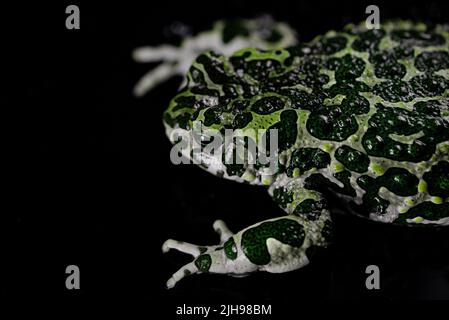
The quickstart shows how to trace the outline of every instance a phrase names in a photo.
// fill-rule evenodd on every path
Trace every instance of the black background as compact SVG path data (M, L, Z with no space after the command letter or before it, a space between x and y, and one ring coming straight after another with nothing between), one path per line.
M134 63L131 58L132 49L139 46L179 41L175 35L167 33L170 24L177 21L187 24L196 32L208 28L216 19L254 16L267 12L277 19L286 21L296 29L302 42L331 29L339 29L347 23L365 20L367 3L308 1L276 1L268 4L233 1L159 1L103 3L61 1L53 4L25 4L3 11L5 17L14 17L7 22L7 31L13 42L6 49L14 57L7 62L19 80L11 117L5 119L12 128L7 136L13 147L12 164L6 169L12 176L7 184L8 216L13 218L5 248L11 254L4 277L3 293L12 298L93 298L97 299L136 298L156 306L169 306L164 312L172 314L175 306L184 303L197 303L299 301L305 299L367 299L384 300L408 298L449 299L448 231L443 229L407 228L380 224L342 215L335 216L336 234L335 245L301 271L281 275L258 274L242 279L210 275L188 277L171 290L164 289L165 280L190 258L179 253L162 254L160 248L165 239L174 238L200 244L215 244L218 240L212 229L213 220L223 218L235 232L260 220L282 214L263 188L242 185L217 178L191 165L174 166L169 159L170 144L165 136L161 115L180 84L180 78L172 79L139 100L131 95L133 84L152 66ZM392 1L379 4L382 20L393 17L417 19L433 22L448 22L448 2L427 2L419 4ZM381 269L381 291L368 291L365 287L365 267L376 263ZM81 272L81 291L65 289L65 267L71 264L79 265ZM81 14L81 30L65 29L65 7L70 4L78 4Z

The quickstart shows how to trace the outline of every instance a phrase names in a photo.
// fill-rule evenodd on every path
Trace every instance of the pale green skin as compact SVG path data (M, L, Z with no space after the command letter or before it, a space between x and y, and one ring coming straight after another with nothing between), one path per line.
M292 167L294 155L301 150L316 150L330 159L323 165L301 167L301 163L291 172L280 170L271 173L264 168L246 164L238 174L228 171L225 164L218 162L207 162L202 166L213 174L236 181L268 186L269 193L280 204L286 215L257 223L233 234L222 221L215 221L214 228L220 235L220 244L216 246L200 246L168 239L163 245L163 252L174 249L193 255L195 260L184 266L168 280L167 287L171 288L186 275L204 272L243 275L256 271L279 273L297 269L309 264L309 248L328 246L332 226L329 206L325 204L326 195L309 185L310 176L320 174L339 187L345 186L336 176L344 172L349 174L348 187L353 190L353 194L346 194L337 188L329 189L347 205L348 212L356 212L349 203L368 206L367 193L374 181L385 181L375 192L376 199L388 201L381 214L378 209L364 213L368 218L388 223L401 221L406 224L449 225L449 220L447 188L448 172L444 172L437 178L428 174L437 168L444 167L449 160L449 139L435 136L436 142L430 149L433 154L428 154L420 161L410 159L406 161L384 156L374 156L364 145L364 135L383 128L373 128L370 121L377 114L382 115L389 110L397 110L391 121L400 121L403 113L408 126L413 121L435 123L436 131L444 134L449 127L449 66L428 72L441 82L436 91L423 95L420 87L407 93L414 98L403 97L403 101L392 101L385 98L384 91L375 91L376 85L386 83L369 59L371 53L353 49L352 45L359 37L352 32L360 31L363 27L348 26L344 31L337 33L332 31L304 46L303 50L307 51L318 43L337 37L344 37L347 44L329 53L316 53L296 56L291 64L286 62L293 53L287 49L264 52L253 49L246 49L236 52L232 57L246 60L277 61L283 69L280 75L299 69L308 58L319 58L321 62L319 74L327 76L327 81L317 88L302 82L302 73L294 80L288 80L282 88L288 88L307 93L325 92L328 97L319 103L329 108L344 104L345 94L329 94L330 90L339 80L335 77L339 67L333 70L324 63L348 56L363 62L364 67L355 80L369 88L347 93L363 97L369 104L366 112L356 113L356 130L340 139L321 139L307 125L311 115L311 108L293 105L293 100L279 91L272 92L256 91L263 85L247 73L238 75L230 59L209 52L203 56L222 65L226 73L256 87L255 92L250 98L246 97L250 102L245 112L250 112L252 117L238 133L243 136L252 129L267 129L275 124L285 125L280 115L287 110L296 114L296 137L292 143L279 152L279 163L286 168ZM208 78L203 61L197 58L187 76L189 84L172 101L166 113L165 124L169 138L175 143L173 131L187 131L199 123L208 122L206 111L219 107L214 95L191 91L204 83L198 81L197 72ZM447 27L439 25L435 31L443 41L434 45L406 44L413 52L407 59L398 60L405 68L406 73L399 78L406 83L428 84L413 78L424 74L417 66L417 57L424 52L437 52L443 56L448 53L449 35ZM394 22L382 25L385 34L378 45L379 50L391 50L398 46L393 37L393 30L413 30L426 33L426 25L404 22ZM343 146L356 150L369 160L366 171L351 169L356 161L343 164L336 155ZM407 135L392 133L388 136L395 144L407 148L416 143L423 145L423 136L430 136L424 126L422 131ZM228 108L234 102L230 102L214 123L206 126L209 131L214 132L232 124L239 112ZM180 108L178 102L180 97L195 97L196 101L203 104L198 114L190 119L187 126L179 124L180 115L193 113L196 109ZM265 96L277 96L285 103L282 107L264 114L255 111L253 104ZM417 116L412 114L417 102L438 101L437 114L429 115L423 113ZM205 83L208 89L217 90L220 96L224 95L224 86L206 78ZM416 210L424 207L426 203L439 214ZM308 201L321 204L311 208L303 205ZM362 188L362 177L371 182ZM396 170L407 173L388 176ZM269 79L279 75L274 72L270 72ZM343 119L336 117L335 122L345 123ZM242 90L234 100L242 99ZM410 184L415 184L412 189L417 192L409 192ZM345 126L338 126L328 130L337 130ZM237 85L237 91L244 88ZM349 74L352 70L342 70ZM439 192L434 191L437 184ZM189 156L188 150L184 155Z

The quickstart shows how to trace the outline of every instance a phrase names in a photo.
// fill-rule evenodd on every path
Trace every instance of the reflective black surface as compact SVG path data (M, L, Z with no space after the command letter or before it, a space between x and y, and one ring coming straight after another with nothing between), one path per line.
M180 83L180 79L173 79L139 100L130 95L133 85L150 67L132 62L130 55L134 47L177 41L177 37L163 32L174 21L181 21L199 32L220 18L252 17L260 13L269 13L279 20L285 20L298 30L301 40L307 41L329 29L339 29L347 23L364 20L366 3L302 1L252 5L236 1L191 4L169 2L154 3L81 3L81 31L65 30L65 7L70 3L36 4L7 11L18 16L9 25L13 34L11 70L22 79L11 119L13 148L7 197L12 203L7 215L14 220L9 228L7 275L3 293L14 298L60 297L123 298L137 297L155 306L172 308L183 303L197 303L297 301L301 299L370 299L379 300L402 299L449 299L449 234L447 229L409 228L374 223L357 217L335 215L335 243L329 250L319 253L310 266L296 272L276 275L260 274L240 279L223 276L203 275L186 278L174 290L164 289L165 280L190 258L177 253L162 254L160 247L165 239L174 238L201 244L214 244L218 239L211 226L215 219L224 219L234 231L263 219L282 214L263 188L237 184L217 178L191 165L175 166L169 161L170 146L161 123L161 114ZM389 17L414 18L440 22L447 20L448 3L429 2L417 4L396 3L380 3L381 20ZM75 264L81 268L81 291L68 291L65 287L65 266ZM381 290L371 291L365 289L365 267L371 264L379 265L381 272Z

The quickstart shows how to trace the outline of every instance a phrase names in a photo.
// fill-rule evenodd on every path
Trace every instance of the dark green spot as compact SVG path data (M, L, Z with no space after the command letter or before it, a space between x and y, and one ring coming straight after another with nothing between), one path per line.
M224 243L224 251L226 255L229 259L234 260L237 258L237 248L234 240L232 237Z
M381 187L387 188L391 192L402 197L415 195L418 192L417 187L420 180L404 168L397 168L393 167L388 169L381 177L374 178L364 175L360 176L357 180L358 185L367 192L363 195L363 203L362 207L366 214L373 213L380 214L385 214L389 204L389 202L378 195L378 192Z
M432 52L424 52L419 55L415 60L415 67L421 71L428 72L432 72L437 71L443 69L449 69L449 56L448 52L444 51L436 51Z
M252 105L251 110L256 113L263 115L271 114L272 113L279 110L283 109L284 105L284 103L280 98L273 96L269 97L265 97L258 100Z
M407 222L406 219L412 219L419 216L427 220L435 221L439 220L443 218L449 217L449 203L437 204L430 202L423 202L410 209L405 213L399 215L399 217L394 222L403 224Z
M232 124L232 128L235 129L241 129L246 127L253 119L252 113L248 112L242 112L244 113L240 113L236 114L233 120Z
M423 175L423 179L427 182L428 189L428 193L433 196L437 196L443 198L449 197L449 162L445 161L441 161L434 165L431 170Z
M198 256L194 263L195 263L196 267L202 272L208 272L210 268L212 261L212 259L210 255L208 254L200 254L202 255Z
M297 128L297 113L293 110L286 110L281 113L280 121L276 123L269 128L268 132L269 134L271 129L277 129L278 135L278 147L279 151L283 151L293 146L294 143L296 142L298 129ZM270 133L265 140L267 145L270 145Z
M312 221L314 221L318 219L321 214L323 209L327 208L327 204L325 200L321 200L317 201L312 199L306 199L296 206L293 212L293 214L300 216L303 216Z
M245 231L242 235L241 245L244 253L251 262L257 265L264 265L269 263L271 259L268 250L266 242L268 238L273 238L283 243L299 249L304 242L305 234L303 227L295 221L290 219L280 219L273 221L265 222L255 227L253 227Z
M370 162L369 157L365 154L348 146L344 145L336 150L335 154L335 158L345 166L348 170L353 171L359 173L363 173L367 171Z
M287 168L287 175L292 178L294 169L298 168L300 171L302 173L309 170L313 168L317 168L318 169L327 167L330 163L330 155L326 152L318 148L301 148L294 151L291 156L290 163Z
M293 193L285 188L281 187L279 188L274 189L273 194L273 199L280 207L284 208L288 207L286 206L293 201Z

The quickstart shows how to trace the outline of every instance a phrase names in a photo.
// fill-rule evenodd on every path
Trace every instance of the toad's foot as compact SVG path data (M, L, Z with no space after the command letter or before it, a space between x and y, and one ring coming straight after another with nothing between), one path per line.
M175 249L193 256L194 260L180 268L167 282L167 288L173 288L177 282L189 275L199 273L217 273L235 276L242 276L257 271L263 271L278 273L294 270L306 265L309 261L308 257L309 249L318 246L326 246L325 237L319 237L315 235L325 233L330 226L328 211L323 209L323 213L317 221L309 221L300 216L290 215L267 220L257 223L235 234L228 229L223 221L219 220L214 223L214 228L220 235L220 245L210 246L199 246L184 242L172 240L167 240L162 247L163 252Z
M192 255L196 259L192 262L187 264L181 268L175 273L172 276L166 283L167 288L172 288L179 281L186 276L191 274L203 272L207 272L209 268L207 267L208 263L210 266L213 253L211 257L212 252L223 250L224 243L233 236L233 234L222 220L216 220L213 225L214 230L220 235L220 244L212 246L201 246L181 241L170 239L165 241L162 247L162 251L165 253L172 249L178 250L178 251Z

